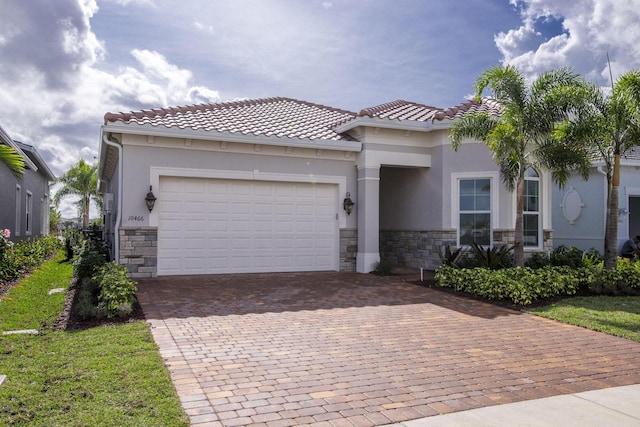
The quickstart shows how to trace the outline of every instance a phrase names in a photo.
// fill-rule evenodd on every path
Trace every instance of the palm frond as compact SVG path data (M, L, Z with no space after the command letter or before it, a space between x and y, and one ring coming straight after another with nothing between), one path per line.
M9 169L12 173L17 179L21 179L24 171L26 167L25 163L22 157L11 147L0 143L0 163L4 163Z
M454 121L451 129L449 133L449 141L451 142L453 149L457 151L461 143L463 138L473 138L481 141L485 141L492 130L496 127L500 120L498 117L490 115L486 113L468 113L461 118Z

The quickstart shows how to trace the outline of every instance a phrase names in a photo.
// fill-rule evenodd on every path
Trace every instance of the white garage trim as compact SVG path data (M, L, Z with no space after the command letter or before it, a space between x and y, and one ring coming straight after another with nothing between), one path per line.
M268 172L262 172L258 170L248 171L226 170L197 169L185 168L174 168L150 166L150 183L154 188L159 189L160 176L176 177L212 178L260 181L287 182L334 184L338 185L338 192L336 196L336 206L340 206L347 191L346 176L317 175L301 174L288 174ZM342 209L338 209L339 228L346 228L347 224L347 213ZM158 210L153 210L149 216L149 225L158 227Z

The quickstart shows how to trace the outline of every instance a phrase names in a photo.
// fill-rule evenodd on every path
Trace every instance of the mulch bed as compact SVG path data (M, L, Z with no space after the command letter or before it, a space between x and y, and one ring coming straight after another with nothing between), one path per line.
M138 321L145 320L145 316L141 307L137 301L134 304L132 313L125 317L108 318L98 319L84 319L78 316L75 306L77 302L78 287L76 278L73 278L69 288L63 309L51 327L55 330L82 330L100 326L115 325Z

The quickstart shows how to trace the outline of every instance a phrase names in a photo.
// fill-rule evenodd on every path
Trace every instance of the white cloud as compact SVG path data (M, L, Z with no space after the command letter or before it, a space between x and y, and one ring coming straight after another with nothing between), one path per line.
M203 24L199 21L195 21L194 23L194 27L198 30L206 33L214 35L215 34L215 30L213 26L214 25L207 25Z
M503 63L517 66L532 77L546 70L563 66L568 66L589 79L603 83L608 80L607 53L611 56L614 78L628 70L640 68L640 25L640 0L599 0L570 2L551 0L511 0L512 4L521 7L522 25L505 33L499 33L495 38L496 44L503 56ZM534 46L527 46L531 41L532 36L536 34L535 23L544 18L561 19L564 32Z
M97 161L99 129L105 112L220 101L219 93L209 88L196 85L191 71L178 67L158 52L136 48L129 53L135 61L132 65L108 68L105 59L109 56L104 43L97 38L90 26L90 19L98 9L94 0L58 0L53 6L46 0L24 2L10 2L6 9L6 20L16 25L0 26L0 106L0 122L13 138L36 146L56 176L60 176L82 157L92 164ZM77 212L70 199L60 207L64 217L73 217Z

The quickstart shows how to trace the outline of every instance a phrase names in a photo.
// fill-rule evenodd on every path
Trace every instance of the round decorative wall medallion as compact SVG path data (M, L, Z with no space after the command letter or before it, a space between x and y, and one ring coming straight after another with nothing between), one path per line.
M579 193L572 187L565 193L561 206L562 212L564 216L570 224L574 224L575 220L580 216L584 203L582 203Z

